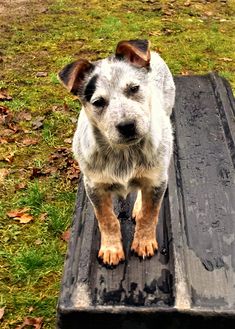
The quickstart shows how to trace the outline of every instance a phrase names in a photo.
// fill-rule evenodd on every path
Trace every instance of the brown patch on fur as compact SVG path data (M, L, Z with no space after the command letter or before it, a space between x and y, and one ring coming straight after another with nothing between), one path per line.
M101 246L98 255L102 259L105 264L112 265L117 265L120 261L125 259L124 253L121 241L121 237L120 224L113 211L112 207L112 203L111 194L109 193L104 196L99 204L99 208L95 208L95 214L98 221L99 227L101 234Z
M128 60L134 65L138 67L148 67L150 63L150 44L147 40L147 49L145 50L141 49L137 46L138 42L136 40L136 43L130 40L131 41L120 41L117 46L116 50L116 54L117 56L121 56L127 59Z

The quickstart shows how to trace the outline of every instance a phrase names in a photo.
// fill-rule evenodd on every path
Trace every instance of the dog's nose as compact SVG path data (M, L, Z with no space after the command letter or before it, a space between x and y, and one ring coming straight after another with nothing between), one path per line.
M125 122L119 123L116 127L119 132L123 137L128 138L133 137L136 133L136 126L135 121L128 121L130 122Z

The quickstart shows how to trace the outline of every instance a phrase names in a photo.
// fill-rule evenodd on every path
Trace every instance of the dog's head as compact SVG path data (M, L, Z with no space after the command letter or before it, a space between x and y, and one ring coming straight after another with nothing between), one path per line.
M66 66L59 74L59 78L69 91L78 96L90 121L111 144L129 145L137 142L145 136L149 131L150 126L151 104L149 85L150 56L149 43L147 40L131 40L118 42L115 55L92 63L84 59L81 59Z

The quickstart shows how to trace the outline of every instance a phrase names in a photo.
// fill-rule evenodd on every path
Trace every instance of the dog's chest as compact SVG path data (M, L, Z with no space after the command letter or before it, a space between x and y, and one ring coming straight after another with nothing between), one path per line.
M154 171L156 173L159 163L160 158L158 152L153 150L151 146L148 147L142 146L142 148L138 146L139 147L132 147L127 150L115 151L110 150L110 149L99 151L94 152L91 159L89 169L89 175L92 179L98 183L110 184L113 185L113 189L131 189L134 187L138 187L141 178L147 176L151 177Z

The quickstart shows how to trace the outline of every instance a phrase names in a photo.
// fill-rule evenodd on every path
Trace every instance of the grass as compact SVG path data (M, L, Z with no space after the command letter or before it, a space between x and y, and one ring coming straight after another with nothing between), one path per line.
M152 49L160 52L174 74L203 74L213 70L218 72L230 81L235 89L234 58L234 20L235 6L233 1L222 2L218 1L207 2L191 1L189 5L185 5L185 1L132 1L122 0L101 2L97 0L87 2L76 0L42 0L36 9L31 5L24 4L31 15L23 15L24 8L12 15L10 11L1 19L0 58L0 88L5 88L14 99L10 102L0 104L8 107L15 118L24 111L31 114L32 120L16 120L19 131L11 134L15 141L0 144L0 169L8 169L9 173L0 184L0 233L2 238L0 272L1 276L0 297L0 307L5 306L5 314L1 325L2 329L13 328L22 323L25 316L44 317L44 328L55 328L56 306L67 243L61 239L61 234L69 227L73 211L77 182L68 178L68 154L63 152L53 157L62 147L71 148L65 140L72 137L80 107L78 103L58 82L57 73L64 65L79 57L95 60L106 56L114 50L117 42L123 39L146 38L151 39ZM28 207L34 221L27 224L21 224L6 215L9 210ZM38 138L39 142L34 145L22 146L21 140L25 137ZM44 116L43 126L35 130L33 121L40 116ZM51 167L59 169L46 174L32 175L33 169L40 173ZM37 77L36 73L41 71L49 73L44 77ZM11 162L5 160L10 154L14 154ZM21 183L26 185L22 188L16 188Z

